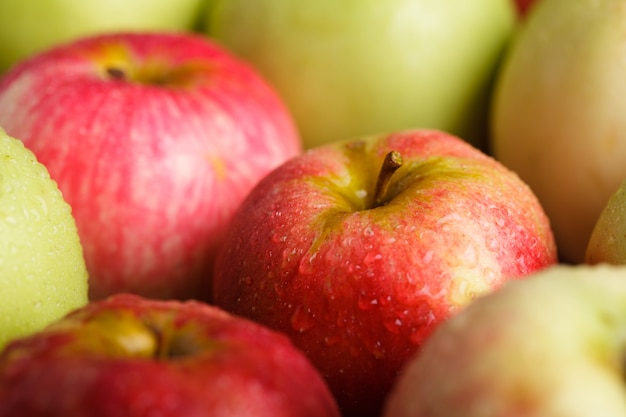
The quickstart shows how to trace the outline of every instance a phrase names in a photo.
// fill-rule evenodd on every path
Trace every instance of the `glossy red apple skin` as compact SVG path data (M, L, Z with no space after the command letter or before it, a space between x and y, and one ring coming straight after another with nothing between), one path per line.
M46 166L73 209L90 274L90 298L99 299L118 292L130 292L157 298L210 299L210 278L215 249L233 212L256 182L269 171L301 150L301 143L290 116L273 90L252 68L206 38L189 34L157 33L120 33L88 38L47 51L15 67L0 80L0 124L9 134L22 140Z
M0 416L43 417L67 416L78 417L181 417L256 417L339 417L336 403L321 376L304 355L285 336L250 321L230 315L215 307L196 301L187 302L151 300L128 294L118 294L75 311L37 334L12 342L0 355Z
M324 374L345 416L377 416L383 399L403 364L420 346L437 325L480 294L491 291L506 280L522 277L556 262L554 239L546 216L533 193L515 174L458 138L438 131L405 131L315 148L283 164L260 182L239 208L216 261L214 291L216 304L226 310L247 317L287 334ZM386 205L366 209L384 155L393 149L400 152L405 162L392 177Z

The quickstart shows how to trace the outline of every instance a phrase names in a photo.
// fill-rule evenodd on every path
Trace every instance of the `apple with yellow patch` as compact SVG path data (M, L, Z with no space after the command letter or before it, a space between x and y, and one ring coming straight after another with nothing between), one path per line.
M217 257L214 280L215 303L228 311L247 317L288 334L297 346L304 351L327 379L345 416L379 416L381 403L405 361L417 350L437 326L481 294L490 292L507 280L518 279L556 262L556 249L548 220L532 191L513 172L459 138L438 130L407 130L315 147L277 167L253 189L236 213Z

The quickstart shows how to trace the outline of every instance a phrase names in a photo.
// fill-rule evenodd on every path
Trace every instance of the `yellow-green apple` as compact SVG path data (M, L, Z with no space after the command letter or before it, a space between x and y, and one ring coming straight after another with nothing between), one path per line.
M507 283L497 291L477 300L439 327L424 344L423 349L410 360L396 382L385 407L383 417L490 417L513 416L538 417L612 417L626 415L626 401L624 397L624 348L626 327L626 266L592 265L561 265L545 269L521 281Z
M585 263L592 264L604 263L617 264L626 264L626 179L609 199L600 214L593 229L586 249L585 258Z
M87 303L88 279L83 253L76 226L70 207L64 199L55 182L51 179L47 170L19 140L8 136L0 129L0 349L10 340L33 333L72 310Z
M340 417L336 403L323 379L303 353L294 347L287 337L251 321L231 315L213 306L195 301L153 300L130 294L118 294L103 300L95 301L73 312L34 335L12 341L0 355L0 417L68 417L181 417Z
M149 32L145 33L117 33L85 38L48 50L12 68L0 81L0 123L8 133L20 138L46 166L73 209L90 276L90 298L100 299L117 292L130 292L157 298L186 298L209 299L213 254L232 214L255 183L271 169L300 152L302 145L291 117L274 91L254 69L202 35Z
M338 4L336 0L299 1L295 0L213 0L206 19L206 32L250 62L273 83L292 112L307 147L369 134L407 128L424 127L443 129L481 146L486 142L488 96L497 64L516 22L515 8L511 0L387 0L345 0Z
M534 190L551 221L561 259L572 264L583 261L587 244L594 225L607 200L626 176L622 155L626 154L626 121L621 112L626 94L626 81L623 76L623 61L626 57L623 34L626 29L626 9L622 0L542 0L537 2L511 46L502 66L495 88L492 119L493 131L491 149L495 157L518 174Z
M279 166L258 183L238 209L218 253L214 277L214 302L228 311L247 317L287 334L304 351L326 378L345 416L377 416L384 397L405 360L413 354L438 324L479 295L493 290L506 280L517 279L556 262L555 246L547 217L532 192L513 172L459 138L438 130L414 129L337 142L313 148Z
M135 0L131 1L119 0L46 0L42 1L2 0L0 4L0 72L4 71L17 62L60 43L65 43L78 38L105 32L118 31L177 30L191 30L197 22L204 0Z

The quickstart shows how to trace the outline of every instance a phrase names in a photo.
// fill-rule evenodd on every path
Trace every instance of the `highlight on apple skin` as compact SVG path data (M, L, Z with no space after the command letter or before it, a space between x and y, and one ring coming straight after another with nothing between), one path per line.
M290 115L273 89L254 69L205 37L186 33L114 33L77 40L46 51L12 68L0 81L0 126L26 144L46 166L72 208L83 247L90 278L90 299L101 299L114 293L129 292L156 298L196 299L209 300L214 253L234 211L257 181L273 168L301 151L302 145Z
M508 282L497 291L480 298L439 327L425 343L421 352L407 363L388 400L383 417L490 417L513 416L538 417L613 417L626 415L626 402L624 398L624 337L626 329L626 267L603 264L594 266L561 264L543 270L520 281Z
M305 352L327 380L345 416L377 416L385 396L405 361L417 350L437 325L480 295L492 291L507 280L518 279L557 262L556 249L549 222L534 194L513 172L459 138L437 130L416 129L350 140L311 149L271 171L251 192L236 213L217 258L214 279L215 304L228 311L249 318L287 334L301 350Z
M36 334L11 342L0 355L0 417L7 417L144 417L149 416L178 417L339 417L336 403L320 375L303 354L285 336L201 302L159 301L128 294L117 294L74 311Z

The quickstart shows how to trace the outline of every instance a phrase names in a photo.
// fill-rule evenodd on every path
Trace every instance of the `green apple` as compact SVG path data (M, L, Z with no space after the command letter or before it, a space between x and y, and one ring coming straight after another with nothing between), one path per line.
M494 156L517 173L535 192L550 217L562 260L571 263L582 262L592 228L607 200L626 176L626 119L622 113L626 103L626 91L624 34L626 30L626 4L621 0L543 0L537 2L525 21L505 58L495 86L492 120L492 149Z
M624 394L624 347L626 343L626 266L600 265L596 266L560 264L543 270L523 280L510 281L497 291L478 299L438 328L417 355L409 362L388 399L383 417L492 417L513 416L536 417L609 417L626 416L626 398Z
M88 0L0 0L0 73L18 61L54 45L99 32L129 30L187 30L193 28L196 23L204 0Z
M306 147L376 133L414 127L438 128L460 136L479 146L485 142L487 106L491 80L503 49L508 41L516 22L516 10L511 0L356 0L267 0L261 1L239 0L213 0L207 14L205 31L256 66L275 86L290 108L300 129Z
M45 166L38 162L32 152L23 146L22 142L8 136L0 129L0 349L11 339L29 334L56 320L71 310L85 304L87 300L88 277L76 226L70 207L64 199L55 182L51 179Z
M586 249L585 258L585 262L589 264L595 264L604 262L614 264L626 264L626 182L625 180L609 199L599 216L597 221L593 229Z

